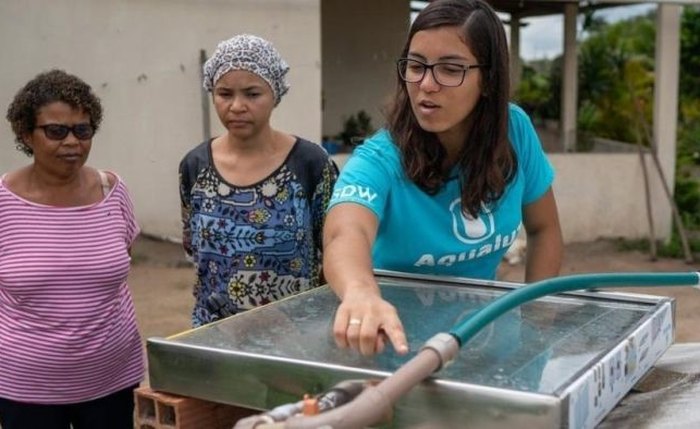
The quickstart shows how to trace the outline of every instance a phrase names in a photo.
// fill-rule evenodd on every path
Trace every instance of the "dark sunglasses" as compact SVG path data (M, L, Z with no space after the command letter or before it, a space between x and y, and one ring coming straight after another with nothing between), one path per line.
M81 123L82 124L77 124L71 127L63 124L48 124L35 127L43 130L47 138L53 140L62 140L66 138L71 131L75 137L80 140L90 140L96 132L91 124Z

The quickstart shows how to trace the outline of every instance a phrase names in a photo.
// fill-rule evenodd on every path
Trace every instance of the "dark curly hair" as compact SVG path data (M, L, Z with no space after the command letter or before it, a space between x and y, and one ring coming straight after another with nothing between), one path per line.
M41 108L54 102L63 102L75 109L79 109L88 114L92 126L96 132L102 120L103 111L100 100L93 92L90 86L81 79L62 70L56 69L39 74L18 91L8 108L6 118L10 123L16 138L16 148L31 157L34 152L24 143L23 136L35 130L37 114Z
M447 26L456 27L464 42L474 54L478 63L487 65L482 74L482 92L488 96L482 96L471 114L474 124L465 141L458 162L460 170L462 212L476 216L484 205L498 200L517 171L517 158L507 135L508 124L509 60L507 43L502 23L490 5L482 0L433 0L414 20L401 54L402 58L407 56L412 38L417 32ZM445 185L450 172L442 170L446 153L435 134L424 130L419 125L411 107L407 89L397 70L396 77L396 91L388 113L389 129L401 152L403 165L409 178L428 194L435 194Z

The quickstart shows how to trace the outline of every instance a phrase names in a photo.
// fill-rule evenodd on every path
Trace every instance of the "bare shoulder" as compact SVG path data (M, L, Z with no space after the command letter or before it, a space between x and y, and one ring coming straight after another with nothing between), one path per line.
M25 165L25 167L5 173L2 179L4 186L11 191L18 194L23 194L23 190L26 189L28 181L29 173L29 167Z
M294 136L285 132L277 131L274 139L278 142L278 145L283 152L289 152L293 147L297 141L297 138Z

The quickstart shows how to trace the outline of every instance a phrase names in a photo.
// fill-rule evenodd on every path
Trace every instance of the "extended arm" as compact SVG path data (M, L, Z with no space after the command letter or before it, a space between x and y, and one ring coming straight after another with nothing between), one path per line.
M342 301L337 311L333 329L336 342L340 347L350 347L358 350L364 355L370 355L382 351L384 346L383 334L386 334L397 352L402 354L408 351L406 337L396 310L391 304L381 298L380 291L372 271L371 249L377 233L378 223L376 216L372 211L358 204L350 203L341 203L330 210L325 221L324 232L324 259L323 263L325 275L331 287Z

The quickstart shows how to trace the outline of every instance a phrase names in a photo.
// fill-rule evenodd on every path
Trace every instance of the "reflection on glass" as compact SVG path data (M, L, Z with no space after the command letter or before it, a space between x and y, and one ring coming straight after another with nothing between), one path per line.
M336 348L331 333L332 320L338 301L332 292L325 287L232 317L173 338L184 343L218 349L384 372L393 372L416 353L424 342L438 332L446 332L456 323L502 294L504 290L486 287L425 284L388 280L381 283L383 296L398 308L408 336L412 353L407 356L397 356L388 346L388 351L376 357L362 357L354 352ZM458 358L435 377L441 379L548 394L553 394L600 355L612 347L641 321L649 309L648 305L569 297L548 297L525 305L506 314L487 327L463 347Z

